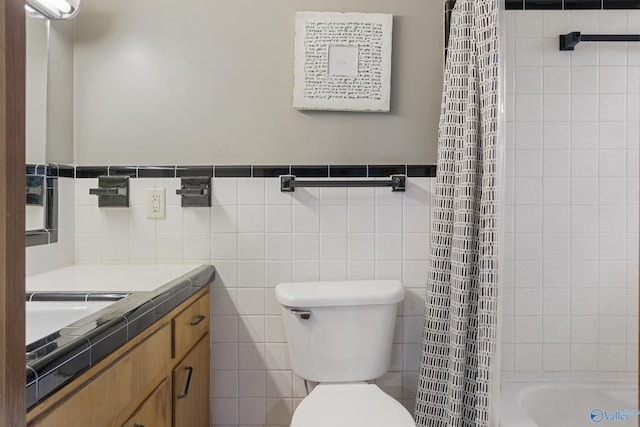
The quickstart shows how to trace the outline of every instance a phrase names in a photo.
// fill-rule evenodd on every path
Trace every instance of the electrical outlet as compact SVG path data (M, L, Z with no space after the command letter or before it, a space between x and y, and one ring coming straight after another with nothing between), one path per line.
M166 215L166 195L164 187L159 189L147 189L147 201L146 206L147 214L147 218L152 219L164 219Z

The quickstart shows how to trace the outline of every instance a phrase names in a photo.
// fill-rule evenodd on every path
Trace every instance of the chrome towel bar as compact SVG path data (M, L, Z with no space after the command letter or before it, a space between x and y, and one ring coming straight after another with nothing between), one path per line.
M559 36L559 49L562 51L572 51L579 42L636 42L640 41L640 35L636 34L604 34L600 35L594 34L583 34L578 31L565 34Z
M405 192L406 175L392 175L386 180L371 179L353 180L335 180L331 179L321 180L305 180L301 181L297 179L295 175L280 175L281 192L293 192L298 187L391 187L394 192Z

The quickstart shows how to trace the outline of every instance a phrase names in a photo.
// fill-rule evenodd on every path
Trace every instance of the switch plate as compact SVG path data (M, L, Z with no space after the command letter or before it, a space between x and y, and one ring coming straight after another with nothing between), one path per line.
M150 219L165 219L166 213L166 191L163 187L159 189L147 189L147 204L146 202L147 218Z

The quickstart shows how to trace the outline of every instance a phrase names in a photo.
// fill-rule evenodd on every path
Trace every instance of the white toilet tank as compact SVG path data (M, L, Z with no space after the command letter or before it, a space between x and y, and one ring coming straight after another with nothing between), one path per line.
M372 380L382 376L389 369L397 308L398 303L403 300L404 292L402 284L395 280L369 280L363 281L315 282L284 283L277 285L275 294L277 301L281 304L293 370L301 378L317 382L350 382Z

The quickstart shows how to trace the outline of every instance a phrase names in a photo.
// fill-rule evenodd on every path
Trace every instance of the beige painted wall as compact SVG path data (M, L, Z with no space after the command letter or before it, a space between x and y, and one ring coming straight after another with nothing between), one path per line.
M26 159L27 163L53 163L70 164L74 162L73 141L73 36L71 21L52 21L36 18L26 18L27 64Z
M46 163L46 141L47 63L49 21L27 17L25 26L26 30L26 105L27 109L25 119L26 123L25 136L26 134L25 155L26 163L37 164Z
M103 164L190 164L431 163L436 161L436 142L442 78L442 2L434 0L192 0L177 3L164 0L83 0L82 11L74 21L74 113L75 162L80 165ZM394 15L391 113L302 112L292 109L294 18L298 10L312 10L390 13Z
M72 21L50 21L49 44L49 58L47 94L47 161L52 163L69 164L74 163L73 142L73 40Z

